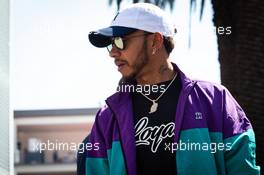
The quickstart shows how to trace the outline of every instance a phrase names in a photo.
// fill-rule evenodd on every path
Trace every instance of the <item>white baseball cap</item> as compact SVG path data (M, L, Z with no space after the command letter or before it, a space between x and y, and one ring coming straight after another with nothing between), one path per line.
M90 41L94 46L99 47L105 47L111 44L111 37L122 37L137 30L141 30L152 33L158 32L159 33L166 37L173 37L176 32L176 29L174 25L170 16L161 9L153 4L147 3L136 3L131 5L117 13L117 14L114 18L109 27L90 32L88 36Z

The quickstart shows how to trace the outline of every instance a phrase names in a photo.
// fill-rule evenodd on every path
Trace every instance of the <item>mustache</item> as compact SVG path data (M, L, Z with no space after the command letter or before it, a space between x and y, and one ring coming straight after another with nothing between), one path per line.
M127 64L129 63L125 60L121 59L115 59L114 63L115 61L115 65L116 64L120 63L125 64L129 65Z

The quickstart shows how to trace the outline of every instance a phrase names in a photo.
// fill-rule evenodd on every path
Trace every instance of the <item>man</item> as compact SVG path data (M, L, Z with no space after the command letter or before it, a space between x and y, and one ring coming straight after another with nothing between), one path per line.
M217 174L260 174L260 168L255 165L255 139L251 124L238 104L225 87L207 82L190 80L176 65L170 61L169 56L174 47L173 38L176 31L171 20L167 14L159 8L151 4L143 3L136 3L119 12L112 21L110 27L89 33L89 40L95 47L107 47L110 57L114 58L114 62L122 76L117 92L106 100L106 105L97 114L89 139L90 144L97 144L100 149L89 149L86 158L86 175L122 175L126 174L133 175L169 175L176 174L181 175L206 174L210 175Z

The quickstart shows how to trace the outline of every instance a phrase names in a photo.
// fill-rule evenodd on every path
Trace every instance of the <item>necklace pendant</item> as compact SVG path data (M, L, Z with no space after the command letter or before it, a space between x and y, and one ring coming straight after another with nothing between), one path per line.
M153 103L150 109L149 114L156 112L158 107L158 102L157 104L154 100L152 101Z

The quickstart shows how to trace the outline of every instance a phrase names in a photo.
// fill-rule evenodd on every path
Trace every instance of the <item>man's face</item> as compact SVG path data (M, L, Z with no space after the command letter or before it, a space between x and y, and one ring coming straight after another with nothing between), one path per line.
M110 54L110 57L113 57L118 68L118 70L122 75L124 80L128 81L129 80L134 79L140 76L144 71L145 66L147 65L149 61L148 56L148 52L147 39L148 35L143 35L146 34L142 31L137 31L124 37L123 37L125 41L125 48L124 50L120 50L114 46L113 47L109 54ZM138 36L136 37L133 36Z

